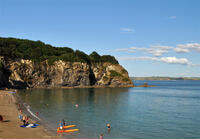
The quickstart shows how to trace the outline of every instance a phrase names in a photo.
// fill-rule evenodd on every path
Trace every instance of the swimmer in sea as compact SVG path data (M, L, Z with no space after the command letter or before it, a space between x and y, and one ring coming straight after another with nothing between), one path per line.
M80 105L76 104L75 103L75 107L78 107Z
M111 129L111 126L108 122L107 127L109 133Z

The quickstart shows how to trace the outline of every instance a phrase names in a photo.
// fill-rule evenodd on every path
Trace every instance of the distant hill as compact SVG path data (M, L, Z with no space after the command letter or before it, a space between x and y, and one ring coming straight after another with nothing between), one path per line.
M131 77L132 80L200 80L200 77L159 77L155 76L157 77Z

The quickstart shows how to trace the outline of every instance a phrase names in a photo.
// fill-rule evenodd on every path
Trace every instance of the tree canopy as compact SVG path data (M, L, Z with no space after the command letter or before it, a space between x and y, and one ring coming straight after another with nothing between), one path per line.
M52 64L54 62L58 60L62 60L68 62L77 62L90 63L109 62L114 64L118 64L118 61L113 56L107 55L100 56L97 52L93 52L89 55L88 55L81 51L77 50L74 51L73 49L66 47L55 47L48 44L46 44L38 40L39 41L34 41L25 39L9 38L4 38L0 37L0 56L3 56L8 57L13 59L18 58L27 59L32 60L36 62L40 62L45 60L49 60L47 61Z

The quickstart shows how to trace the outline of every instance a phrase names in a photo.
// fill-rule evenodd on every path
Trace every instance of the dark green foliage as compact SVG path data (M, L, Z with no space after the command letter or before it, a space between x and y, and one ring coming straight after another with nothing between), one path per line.
M92 63L105 62L109 62L114 64L118 64L118 61L112 56L108 55L102 56L98 55L98 53L94 52L89 55L89 56L83 52L78 50L74 51L73 49L66 47L54 47L48 44L46 44L40 41L33 41L24 39L8 38L1 38L0 36L0 56L3 56L8 57L14 59L19 58L32 60L36 62L40 62L48 59L48 63L51 64L58 60L61 60L69 62L77 62Z
M94 51L95 52L92 52L89 56L89 57L91 61L92 62L96 63L101 62L101 57L98 53Z
M105 62L109 62L113 64L119 64L117 60L116 61L115 57L109 55L105 55L101 56L96 52L92 52L89 56L91 62L94 63Z
M114 56L106 55L105 55L101 56L102 63L103 62L109 62L115 64L119 64L117 60L116 60Z
M59 57L53 56L49 56L48 58L47 56L48 63L49 65L53 65L54 62L60 59L57 58Z
M112 77L116 77L117 76L121 77L123 76L119 73L113 70L110 70L110 76Z
M89 61L89 56L83 52L78 50L75 51L75 57L76 55L75 59L77 59L74 61L78 61L88 63Z

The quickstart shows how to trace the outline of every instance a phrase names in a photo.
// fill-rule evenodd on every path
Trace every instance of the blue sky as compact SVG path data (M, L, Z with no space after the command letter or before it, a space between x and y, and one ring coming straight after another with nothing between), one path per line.
M193 76L200 77L200 13L200 0L0 0L0 37L11 37L24 38L34 40L40 40L58 47L65 46L84 51L88 54L95 50L100 54L109 54L114 56L119 60L120 64L128 70L130 76L172 76L177 77L184 76L188 77Z

